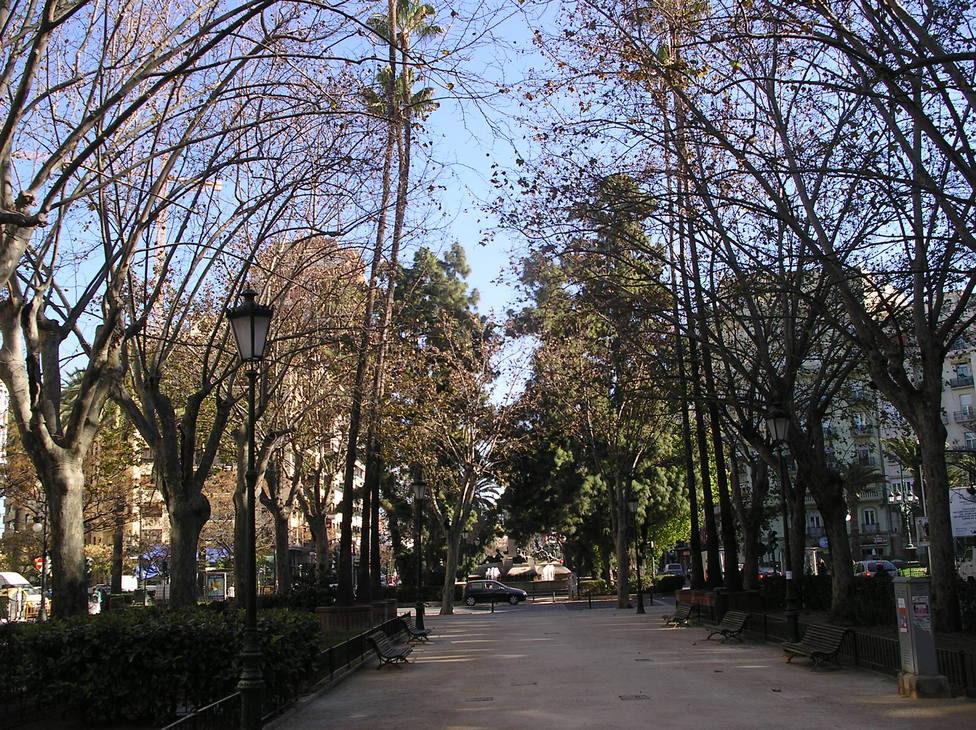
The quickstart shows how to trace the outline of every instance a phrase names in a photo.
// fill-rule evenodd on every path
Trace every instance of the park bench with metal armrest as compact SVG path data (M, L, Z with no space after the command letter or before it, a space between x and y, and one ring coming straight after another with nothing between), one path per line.
M731 610L725 613L721 621L707 637L710 640L713 636L721 634L723 643L730 638L735 638L741 641L741 635L750 616L747 612Z
M376 669L380 669L385 664L395 664L399 662L406 663L408 655L412 652L413 647L406 645L394 645L384 631L374 631L366 636L366 640L372 645L380 662Z
M833 661L839 668L841 665L837 655L849 629L826 624L811 624L807 628L801 641L792 643L783 643L782 647L790 662L796 656L807 656L811 658L814 668L826 661Z
M693 607L693 604L677 604L674 613L663 616L665 626L679 627L688 624Z
M412 614L408 612L398 616L408 636L408 642L419 641L429 641L430 629L419 629L416 625Z

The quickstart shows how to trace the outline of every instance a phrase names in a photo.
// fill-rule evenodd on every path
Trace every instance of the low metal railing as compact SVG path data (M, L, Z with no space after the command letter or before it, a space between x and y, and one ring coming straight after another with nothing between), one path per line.
M898 639L859 631L852 628L842 644L839 655L854 665L890 674L896 674L902 669ZM953 694L976 697L976 654L963 650L937 649L938 672L947 677ZM746 635L752 638L764 641L784 642L788 640L785 618L763 614L754 614L750 617ZM801 638L806 628L806 624L799 623L799 633Z
M229 730L240 726L240 718L241 700L239 691L230 695L181 718L165 727L164 730Z
M301 684L286 688L282 694L265 696L263 705L265 722L279 714L293 703L302 693L323 682L332 682L361 665L368 658L369 648L366 636L373 631L382 630L392 637L397 637L404 633L400 617L396 616L339 644L329 647L318 654L314 671ZM162 730L236 730L240 724L240 693L235 693L216 702L196 710L165 726ZM276 686L272 676L266 676L269 685Z

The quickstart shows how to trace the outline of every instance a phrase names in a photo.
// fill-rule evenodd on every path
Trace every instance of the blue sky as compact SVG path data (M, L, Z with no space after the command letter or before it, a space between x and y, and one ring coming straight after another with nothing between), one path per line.
M469 283L481 293L480 311L503 318L506 308L515 304L515 290L499 282L513 253L522 250L518 236L497 229L497 220L482 207L494 194L490 181L492 163L512 170L517 156L526 154L524 150L515 151L514 145L523 146L521 130L514 115L519 105L518 93L494 94L486 103L440 97L440 108L427 120L425 133L434 145L433 157L446 165L441 182L448 189L441 192L441 200L450 221L442 245L446 247L456 240L464 246L471 269ZM490 34L494 41L472 51L459 70L481 81L480 91L496 85L512 88L541 61L532 44L531 30L523 14L525 7L501 0L498 25L491 27ZM434 85L446 83L451 77L446 75L428 82ZM493 127L502 129L503 136L497 135ZM457 41L446 38L448 46ZM436 93L445 94L443 86ZM481 245L486 238L490 243Z

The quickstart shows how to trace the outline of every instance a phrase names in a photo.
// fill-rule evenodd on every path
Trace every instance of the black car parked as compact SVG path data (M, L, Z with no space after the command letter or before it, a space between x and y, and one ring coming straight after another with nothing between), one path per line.
M527 593L523 590L510 587L493 580L474 580L468 582L465 588L463 599L466 605L473 606L478 602L506 602L515 605L527 599Z

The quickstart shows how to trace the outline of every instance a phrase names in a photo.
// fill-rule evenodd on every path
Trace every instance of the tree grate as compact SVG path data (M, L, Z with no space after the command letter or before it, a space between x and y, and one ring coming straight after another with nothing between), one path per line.
M491 696L486 696L484 697L474 697L466 699L469 702L493 702L495 698Z
M645 700L649 700L651 698L647 695L639 694L633 695L619 695L620 700L625 701Z

